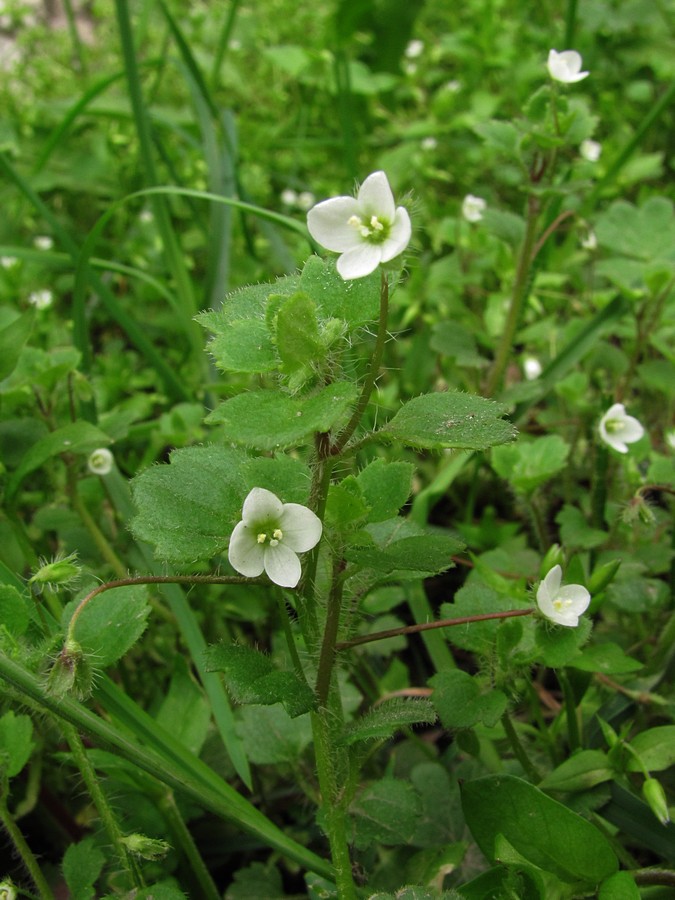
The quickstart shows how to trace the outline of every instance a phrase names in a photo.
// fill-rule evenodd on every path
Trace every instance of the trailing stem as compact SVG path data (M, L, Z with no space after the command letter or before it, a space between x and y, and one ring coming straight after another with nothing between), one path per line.
M34 884L41 900L55 900L54 895L32 851L9 811L4 798L0 798L0 824L5 830L11 841L16 852Z

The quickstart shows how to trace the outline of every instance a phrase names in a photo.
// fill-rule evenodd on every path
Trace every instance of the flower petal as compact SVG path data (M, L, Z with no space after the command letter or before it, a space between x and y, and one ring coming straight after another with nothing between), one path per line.
M241 521L235 527L229 540L228 557L230 563L236 571L247 577L256 577L262 574L264 567L264 551L262 545L258 544L256 535Z
M628 415L624 417L622 427L618 433L623 442L628 443L632 443L641 439L645 432L643 427L639 421L634 417Z
M405 249L410 241L412 230L410 218L407 210L403 207L397 207L394 219L389 236L381 248L381 262L386 262L401 254Z
M301 567L298 557L291 549L280 542L275 546L266 545L264 552L264 569L271 580L279 586L291 588L295 587L300 579Z
M381 219L385 219L389 222L393 221L396 213L394 197L386 175L382 170L368 176L362 184L359 190L357 199L361 214L367 218L374 215Z
M275 519L280 517L283 509L283 504L275 494L270 491L263 488L255 487L250 491L243 504L242 517L243 522L247 524L253 524L270 519Z
M337 271L345 281L363 277L376 270L382 259L382 246L366 243L362 243L357 247L349 250L341 255L337 261Z
M559 591L562 578L562 570L560 565L556 565L550 569L541 584L540 589L543 587L547 595L551 600L556 597Z
M323 201L310 209L307 215L307 227L312 237L322 246L335 252L342 252L358 246L362 243L363 239L357 229L348 223L351 217L361 215L361 210L358 201L352 197L342 196Z
M283 533L283 543L296 553L307 551L311 549L319 542L322 532L322 524L320 519L308 508L299 504L290 503L284 505L283 512L279 522L279 526Z
M575 584L562 586L558 593L558 597L564 601L571 601L572 605L568 610L572 610L577 617L586 611L590 603L591 596L588 590L581 585Z

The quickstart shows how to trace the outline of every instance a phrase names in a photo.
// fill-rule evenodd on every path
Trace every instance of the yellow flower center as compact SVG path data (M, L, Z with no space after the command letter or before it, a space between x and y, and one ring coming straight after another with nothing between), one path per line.
M370 219L366 221L364 217L352 215L348 221L349 225L356 229L363 238L370 243L380 244L388 237L390 230L390 224L385 220L380 219L377 215L370 216Z

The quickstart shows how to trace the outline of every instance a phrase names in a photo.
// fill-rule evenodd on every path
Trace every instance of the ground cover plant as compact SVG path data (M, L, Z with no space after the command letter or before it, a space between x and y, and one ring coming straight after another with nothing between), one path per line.
M668 898L675 889L675 830L671 818L675 756L675 341L675 222L668 155L675 91L675 15L670 4L630 0L576 2L339 0L319 4L102 0L86 6L6 0L0 9L2 218L0 237L0 897L89 898L522 898Z

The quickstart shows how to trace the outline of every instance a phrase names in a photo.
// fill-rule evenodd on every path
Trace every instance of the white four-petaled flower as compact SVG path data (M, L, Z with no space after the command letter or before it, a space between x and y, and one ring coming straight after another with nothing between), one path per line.
M537 604L541 612L545 617L558 624L568 627L576 627L580 616L586 611L590 602L590 594L586 588L581 585L574 584L561 586L562 570L560 565L555 565L547 574L538 587L536 596Z
M408 244L411 236L411 224L408 212L403 206L396 207L394 199L386 174L380 170L368 176L361 186L356 197L340 196L320 202L308 212L307 223L310 234L317 242L327 249L341 254L337 261L337 269L344 281L364 277L375 271L380 264L388 262L401 254Z
M462 205L462 215L469 223L475 223L479 221L483 218L483 214L487 206L486 201L482 198L469 194L465 196Z
M616 403L609 408L602 418L599 424L599 430L600 436L604 442L619 452L624 453L628 452L627 444L640 440L644 434L644 429L642 425L636 418L626 414L624 404Z
M547 66L550 76L557 81L568 84L578 82L589 75L589 71L581 71L582 59L579 53L574 50L566 50L559 53L555 50L551 49L548 57Z
M243 504L242 519L235 527L230 538L228 554L229 561L235 570L246 577L257 577L265 571L271 580L279 586L291 588L298 584L301 573L301 565L297 554L311 550L320 540L322 532L322 521L309 509L299 504L291 503L284 504L275 494L263 488L255 487L250 491Z
M102 476L109 474L112 470L114 462L114 457L111 451L106 448L98 448L91 453L88 459L88 468L91 473Z

